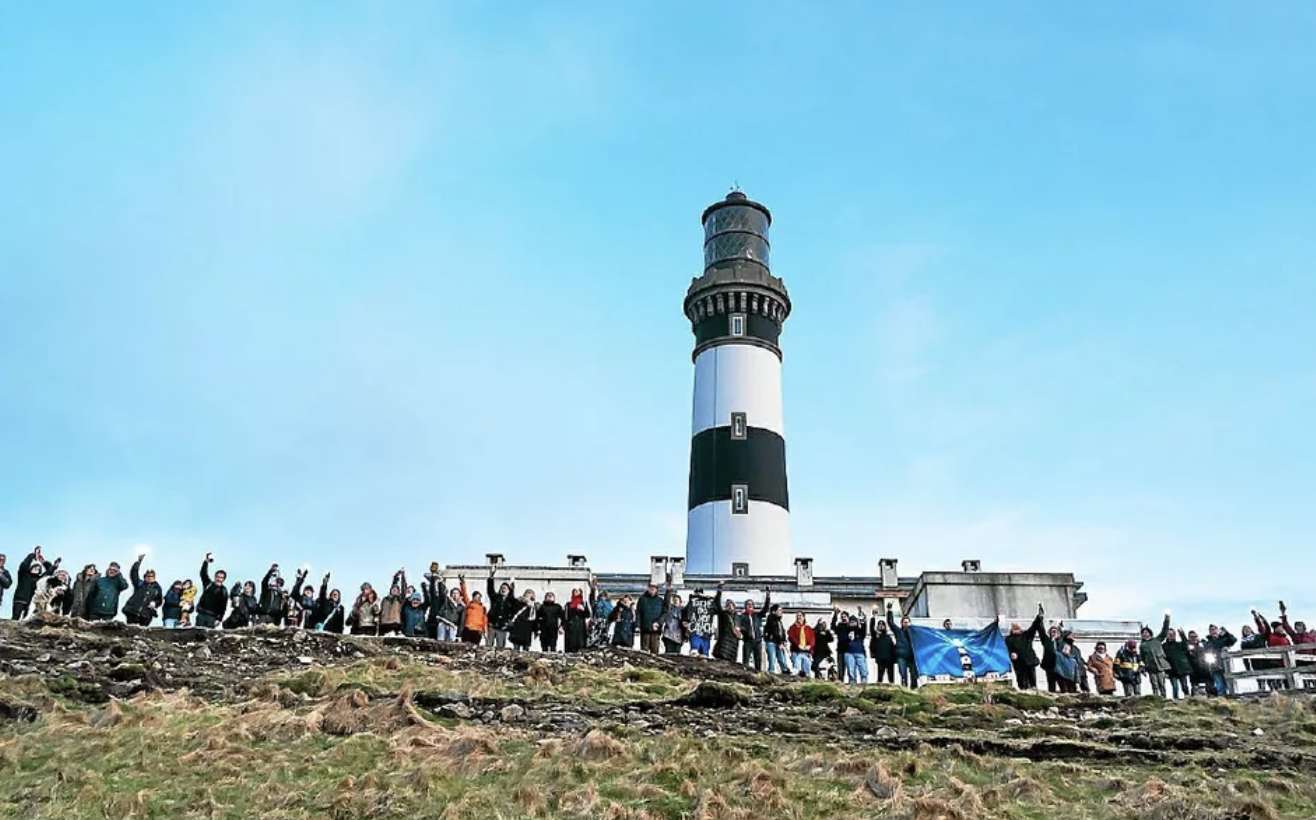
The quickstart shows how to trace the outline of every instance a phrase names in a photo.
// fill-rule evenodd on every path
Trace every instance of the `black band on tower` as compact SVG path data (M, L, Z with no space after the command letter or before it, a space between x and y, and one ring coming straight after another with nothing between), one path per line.
M779 323L769 317L753 313L743 315L743 333L738 337L733 332L730 315L718 314L706 316L693 325L693 329L697 347L702 347L706 343L722 337L729 339L744 337L760 340L776 346L780 337L781 327Z
M789 510L784 439L777 433L761 428L749 427L745 439L732 439L731 428L723 426L703 430L692 438L688 502L688 510L712 501L726 501L732 499L732 485L747 485L749 500L767 502Z

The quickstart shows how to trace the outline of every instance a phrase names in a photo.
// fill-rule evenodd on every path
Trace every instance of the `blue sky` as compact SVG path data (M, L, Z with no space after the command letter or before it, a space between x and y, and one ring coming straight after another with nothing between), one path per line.
M1166 605L1191 618L1241 623L1248 606L1281 598L1315 616L1306 570L1316 527L1316 321L1316 50L1316 7L1304 2L1107 5L815 4L652 4L552 3L484 10L476 4L156 4L5 5L0 16L0 543L14 563L35 542L73 563L130 559L134 543L151 543L162 576L188 575L208 548L232 574L254 578L270 560L334 570L344 587L435 559L453 564L499 550L516 563L555 563L581 551L601 570L640 570L648 555L683 553L692 370L681 296L701 266L700 210L735 183L774 210L774 271L785 278L796 306L782 340L794 544L826 573L874 574L879 557L899 557L904 575L980 557L986 568L1074 570L1093 597L1084 614L1155 618Z

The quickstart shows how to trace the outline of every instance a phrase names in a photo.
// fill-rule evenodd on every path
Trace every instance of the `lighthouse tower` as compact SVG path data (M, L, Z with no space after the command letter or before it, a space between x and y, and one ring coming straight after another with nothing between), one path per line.
M766 207L736 191L704 210L704 274L693 280L683 304L695 337L693 422L689 482L686 572L699 574L788 574L792 573L782 401L780 331L792 307L784 283L769 270L769 228L772 218Z

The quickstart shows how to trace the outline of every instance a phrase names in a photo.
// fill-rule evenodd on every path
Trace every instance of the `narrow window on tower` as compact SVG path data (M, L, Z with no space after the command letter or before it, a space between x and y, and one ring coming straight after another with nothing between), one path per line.
M742 484L732 485L732 514L747 514L748 510L748 492L747 485Z
M745 335L745 314L736 313L730 315L730 331L732 336L740 337Z
M744 440L747 435L747 417L746 413L740 412L733 412L731 415L731 438L734 440Z

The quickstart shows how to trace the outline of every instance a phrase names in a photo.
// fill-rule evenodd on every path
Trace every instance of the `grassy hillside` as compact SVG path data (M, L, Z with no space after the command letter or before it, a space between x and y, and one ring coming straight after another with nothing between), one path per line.
M222 643L204 637L176 658L177 640L121 629L88 635L59 628L31 631L5 626L0 645L28 658L60 652L36 672L0 677L0 818L437 818L1026 818L1145 818L1149 820L1316 817L1316 713L1310 700L1156 702L1071 699L979 688L842 690L829 684L768 681L722 664L604 652L577 662L400 643L344 640L324 658L301 655L308 639L272 634L234 639L230 682L207 681L203 696L185 690L186 668L169 665L206 646L213 661ZM169 674L173 684L142 685L124 698L98 696L100 683L133 684ZM240 659L267 652L263 674L246 676Z

